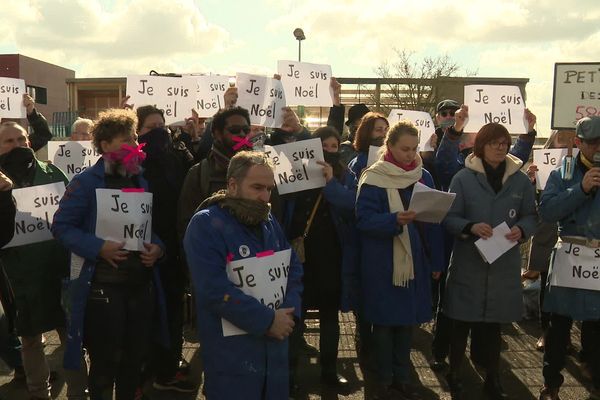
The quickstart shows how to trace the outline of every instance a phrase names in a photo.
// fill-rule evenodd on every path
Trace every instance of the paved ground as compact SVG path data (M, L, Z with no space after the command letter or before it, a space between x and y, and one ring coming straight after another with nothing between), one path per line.
M503 338L508 347L502 354L502 381L511 398L520 400L535 399L542 382L541 370L542 354L534 350L534 344L540 331L535 322L528 321L507 326L503 329ZM342 314L342 333L340 345L339 364L340 373L350 380L351 385L349 393L341 394L321 389L318 378L320 373L317 356L308 354L304 358L298 383L302 389L296 399L301 400L321 399L332 400L337 399L354 400L371 398L371 384L365 385L365 377L358 366L353 341L354 322L350 314ZM414 377L419 380L423 386L422 393L424 399L451 399L442 374L435 374L429 369L427 361L431 339L431 325L425 325L415 330L415 346L411 356L414 366ZM573 356L568 361L565 373L566 380L560 395L563 400L582 400L588 398L588 393L584 386L589 385L582 376L577 360ZM11 400L24 400L28 398L24 384L12 382L12 373L0 376L0 398ZM465 384L469 399L480 399L484 398L481 392L482 379L480 373L470 365L466 370ZM192 378L201 385L200 373L201 367L197 351L198 347L193 340L191 331L185 344L185 356L192 364ZM57 335L53 333L47 335L47 343L46 350L51 368L61 373L59 366L62 353ZM191 400L204 398L201 394L187 395L157 392L148 387L147 393L151 400ZM316 346L318 342L318 324L313 320L308 320L307 341ZM66 388L60 377L54 385L53 396L58 399L66 399ZM573 327L573 344L579 348L579 328Z

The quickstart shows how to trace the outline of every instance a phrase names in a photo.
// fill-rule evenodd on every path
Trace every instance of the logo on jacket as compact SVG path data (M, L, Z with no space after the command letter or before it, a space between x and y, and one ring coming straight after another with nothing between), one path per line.
M248 246L246 245L241 245L239 248L239 252L240 256L244 257L248 257L250 254L250 250Z
M516 210L514 209L510 209L509 212L509 217L511 218L515 218L517 214Z

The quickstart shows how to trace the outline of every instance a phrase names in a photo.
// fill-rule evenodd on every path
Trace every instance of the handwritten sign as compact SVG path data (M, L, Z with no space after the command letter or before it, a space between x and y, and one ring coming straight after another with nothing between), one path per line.
M426 112L410 110L393 109L388 116L388 121L391 126L402 120L408 120L412 122L419 131L420 140L419 145L420 151L434 151L434 148L430 145L430 140L435 131L435 126L430 114Z
M591 62L587 63L556 63L554 71L554 79L552 113L551 123L552 129L573 129L579 119L589 116L600 116L600 62Z
M600 290L600 248L590 248L585 246L559 241L555 250L550 277L550 284L553 286L558 286L592 290Z
M469 118L464 130L466 132L478 132L483 125L490 123L499 123L505 126L511 134L527 134L528 124L524 114L525 106L525 102L518 86L498 85L468 85L464 87L464 103L469 106Z
M267 127L277 128L282 126L283 122L283 115L282 108L286 106L286 98L283 86L280 80L261 76L242 73L237 73L236 78L236 85L238 89L238 96L237 105L248 110L250 115L251 124Z
M196 99L197 86L195 78L190 76L176 77L150 76L127 76L127 93L130 97L129 102L136 107L147 105L152 105L164 111L165 120L167 125L177 125L184 124L185 119L191 115L191 110L197 106Z
M275 167L275 180L279 194L284 194L306 190L320 187L324 187L326 183L323 174L323 167L316 163L319 161L324 161L321 139L311 139L302 141L274 146L265 145L265 153L272 161Z
M210 76L195 76L197 88L196 99L196 110L198 113L199 117L211 117L221 109L225 108L224 93L229 87L229 76L212 75Z
M13 189L12 194L16 202L17 211L15 219L14 237L4 248L14 247L23 245L52 240L53 236L50 230L54 214L58 208L59 202L65 191L65 186L63 182L34 186L25 188Z
M101 156L95 149L91 141L50 141L48 144L48 158L53 164L61 169L67 176L71 180L73 176L81 172L87 168L95 164Z
M536 173L536 185L538 190L542 190L545 189L546 184L551 172L558 167L562 165L562 160L567 154L567 149L557 148L559 149L539 149L533 151L533 164L537 166L538 170ZM575 148L573 151L573 156L576 156L579 150Z
M291 250L287 249L279 252L271 252L267 255L252 257L234 261L230 261L226 266L226 270L229 280L238 288L246 294L258 300L264 305L274 310L278 309L282 304L285 298L291 257ZM246 332L225 319L222 319L223 336L229 336L247 334Z
M281 81L285 90L286 97L288 105L318 106L327 107L332 107L333 103L332 96L332 92L330 88L330 81L332 74L330 65L315 64L292 61L278 61L278 73L281 77Z
M97 213L95 234L100 238L117 242L125 242L124 249L135 251L145 250L143 243L150 243L152 231L152 193L144 192L133 192L111 189L96 189Z
M23 96L26 92L25 80L10 78L0 77L0 118L26 118L26 109L23 103Z

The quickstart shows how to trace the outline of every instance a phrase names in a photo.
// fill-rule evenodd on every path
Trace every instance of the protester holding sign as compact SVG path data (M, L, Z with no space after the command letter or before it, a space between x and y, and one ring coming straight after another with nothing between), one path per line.
M13 289L15 296L17 334L22 337L22 354L29 392L33 397L50 398L49 372L42 344L42 333L56 329L65 328L65 319L61 303L61 279L67 275L67 254L63 247L54 239L3 249L0 253L7 275ZM15 122L1 122L0 127L0 169L12 180L15 188L24 188L54 183L67 184L67 178L56 166L37 160L29 142L27 132ZM40 205L59 201L55 196L38 199ZM33 231L40 227L46 230L46 224L32 225ZM64 330L59 330L60 339L65 339Z
M294 327L294 316L299 317L301 311L302 267L294 252L289 251L290 247L282 230L271 214L268 202L274 186L273 166L264 153L244 151L232 156L227 173L227 189L216 193L205 201L190 222L184 240L184 245L196 298L198 332L200 337L205 376L205 393L208 400L232 399L265 400L288 399L288 338ZM287 251L287 259L275 264L270 260ZM272 281L280 283L273 287Z
M92 129L93 143L102 158L93 166L74 177L60 202L52 227L53 233L71 252L71 310L68 339L64 363L66 369L80 369L82 344L87 348L90 360L89 385L91 398L110 399L115 383L117 398L134 399L141 384L141 367L146 358L151 332L165 332L151 329L156 301L162 305L162 294L158 269L152 267L164 253L163 246L154 234L150 234L147 222L142 225L130 221L148 221L148 214L152 215L152 203L145 200L148 196L146 180L140 175L140 167L145 155L137 144L135 130L137 119L132 111L111 109L100 114ZM99 232L113 232L110 239L99 237ZM151 240L137 245L142 237L151 237ZM139 208L132 207L137 203Z
M433 188L432 176L422 168L422 161L417 151L419 142L418 130L411 122L401 121L391 127L385 139L385 152L382 158L366 169L360 177L356 207L357 226L361 233L361 275L362 297L364 301L364 318L373 324L373 343L377 368L378 398L419 398L416 390L410 383L410 351L414 326L431 320L432 312L430 277L439 278L443 260L442 254L434 249L440 245L442 234L440 225L414 221L416 214L408 209L414 183L421 182Z
M518 246L514 246L489 265L475 247L476 239L492 237L492 228L506 222L511 231L504 237L511 242L522 241L534 232L537 221L534 190L527 176L521 171L522 161L508 153L511 141L510 134L501 124L492 123L484 126L477 134L473 153L465 159L466 168L455 175L448 190L457 195L443 225L455 237L452 257L448 269L443 308L443 313L453 321L450 342L450 371L447 377L453 399L462 399L461 372L467 340L470 330L473 338L484 338L486 344L477 348L476 357L471 357L486 370L484 390L492 399L502 399L507 397L499 381L499 362L501 346L500 324L520 320L522 312L521 282L520 278L521 258Z
M86 141L91 140L91 135L90 131L93 125L93 121L89 119L83 118L78 117L73 123L71 129L70 140L75 141Z
M563 179L564 165L552 172L541 198L540 207L540 214L545 222L559 224L560 239L554 253L544 300L544 311L551 313L550 323L546 338L543 370L544 384L540 396L541 400L555 400L559 398L558 393L564 379L560 372L564 367L568 341L573 320L587 321L592 332L594 342L586 356L591 370L594 385L593 396L600 395L600 347L597 342L600 331L600 292L597 279L597 261L600 244L600 211L597 192L600 185L600 117L586 117L577 122L575 143L579 149L575 167L571 179Z

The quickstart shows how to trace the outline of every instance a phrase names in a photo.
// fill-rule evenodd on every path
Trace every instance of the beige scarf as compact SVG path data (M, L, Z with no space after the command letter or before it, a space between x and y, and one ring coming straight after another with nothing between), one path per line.
M417 167L410 171L406 171L393 164L382 159L376 162L362 173L359 181L358 192L359 194L362 185L367 184L386 189L390 211L392 214L400 211L405 211L398 189L403 189L413 184L421 179L422 175L422 159L417 154ZM401 235L396 235L393 239L393 285L396 286L406 287L410 280L414 279L414 270L408 226L404 226Z
M506 169L502 181L503 185L509 177L515 173L519 171L523 164L523 162L518 158L509 153L505 157L506 165ZM485 175L485 169L482 160L476 156L473 153L466 157L465 164L467 168L483 174Z

